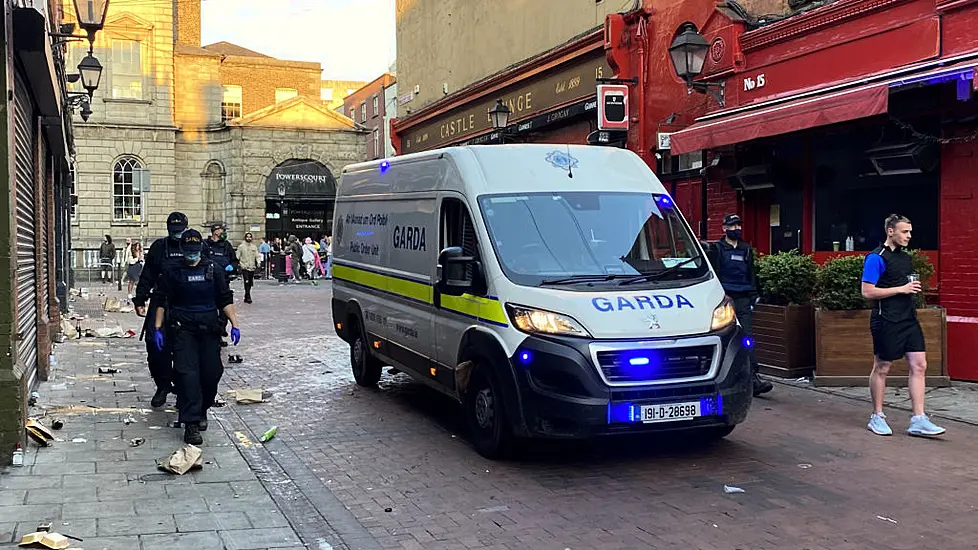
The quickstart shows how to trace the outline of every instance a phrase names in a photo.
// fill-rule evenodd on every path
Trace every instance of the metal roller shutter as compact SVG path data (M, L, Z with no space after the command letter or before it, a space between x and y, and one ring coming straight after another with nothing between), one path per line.
M16 224L16 266L17 334L17 361L22 365L31 387L35 382L37 365L37 329L35 219L35 187L37 174L35 160L37 147L33 105L26 82L19 72L15 70L14 117Z

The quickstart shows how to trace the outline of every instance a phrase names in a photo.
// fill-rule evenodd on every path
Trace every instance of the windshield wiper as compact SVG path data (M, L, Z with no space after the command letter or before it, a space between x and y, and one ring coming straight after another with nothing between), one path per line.
M689 258L688 258L664 270L640 275L624 280L619 283L621 286L642 282L656 280L664 277L669 274L674 273L680 268L685 265L701 258L700 254Z
M544 280L539 284L542 286L567 284L585 282L593 282L610 281L624 276L617 274L606 274L602 275L592 274L586 275L576 275L564 278L548 280Z

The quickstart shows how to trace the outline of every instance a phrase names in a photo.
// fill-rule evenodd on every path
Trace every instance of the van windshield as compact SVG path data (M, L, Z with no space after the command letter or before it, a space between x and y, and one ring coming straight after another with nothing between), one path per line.
M645 279L672 280L699 278L707 273L706 260L699 255L699 248L671 199L663 194L616 192L580 192L558 193L547 192L507 195L486 195L478 200L494 249L507 277L517 284L537 286L543 284L569 285L600 282L619 284Z

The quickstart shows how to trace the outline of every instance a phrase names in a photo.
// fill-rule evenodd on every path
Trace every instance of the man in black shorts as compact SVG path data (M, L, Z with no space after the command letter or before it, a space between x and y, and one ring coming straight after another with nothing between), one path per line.
M865 260L862 278L862 295L872 304L871 327L874 349L874 366L870 378L870 387L874 410L868 425L869 430L878 435L893 435L883 412L883 404L887 375L893 361L905 356L909 365L909 378L908 385L913 412L907 434L917 436L930 437L942 435L946 430L930 421L924 411L926 357L924 336L916 315L914 296L923 290L913 270L911 256L904 251L911 238L912 226L908 218L894 214L885 220L886 242L868 255Z

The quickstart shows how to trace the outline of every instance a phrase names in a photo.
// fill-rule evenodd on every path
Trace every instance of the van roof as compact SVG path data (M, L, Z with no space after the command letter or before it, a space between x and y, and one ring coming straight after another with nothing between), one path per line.
M514 144L453 147L433 150L347 166L344 170L338 194L342 196L385 193L419 192L443 188L443 178L422 177L418 172L419 161L437 159L448 160L462 176L463 192L470 195L521 193L537 191L623 191L665 193L665 189L650 168L633 151L618 148L585 145L541 144ZM402 178L396 177L397 172L412 174Z

